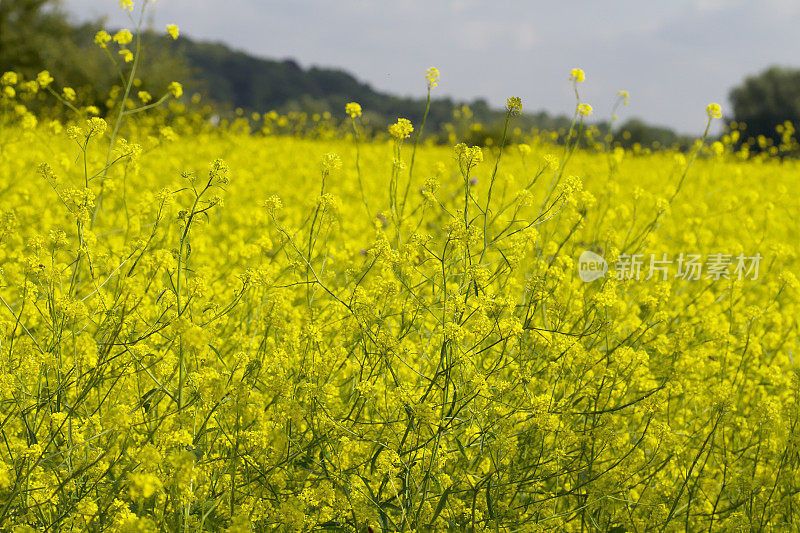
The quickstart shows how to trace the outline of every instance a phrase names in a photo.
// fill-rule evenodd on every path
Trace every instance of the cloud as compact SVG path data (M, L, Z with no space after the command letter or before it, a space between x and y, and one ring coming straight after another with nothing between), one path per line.
M463 99L483 97L500 107L508 95L522 95L527 109L544 109L556 113L572 112L575 103L566 78L571 67L585 68L588 78L582 88L584 100L594 105L599 119L620 88L631 91L630 112L650 121L693 133L702 130L704 106L710 101L724 102L729 89L744 78L774 63L797 65L796 29L800 21L800 2L793 0L677 0L655 4L636 0L575 0L568 3L544 2L457 0L408 0L393 3L363 0L296 0L291 2L268 0L159 0L149 20L157 30L169 23L179 23L183 34L202 39L221 40L262 57L293 57L301 63L344 68L379 89L405 95L424 95L424 71L433 64L443 72L438 94ZM95 0L64 0L65 7L78 18L94 18L108 8L110 26L130 25L114 2L100 4Z

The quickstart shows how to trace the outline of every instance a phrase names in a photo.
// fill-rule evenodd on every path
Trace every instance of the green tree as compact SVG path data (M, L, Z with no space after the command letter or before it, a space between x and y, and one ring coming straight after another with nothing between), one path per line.
M15 70L28 78L34 77L42 70L48 70L59 83L75 87L92 86L102 81L102 73L107 69L100 54L87 51L85 43L81 38L82 33L92 34L94 24L87 24L77 28L70 23L58 0L0 0L0 72Z
M637 143L643 147L650 148L673 148L684 150L694 141L691 138L681 137L672 130L665 127L650 125L637 118L631 118L619 127L614 136L614 143L626 148L630 148Z
M48 70L53 77L57 88L69 86L77 90L82 104L95 104L102 107L112 86L120 83L119 74L106 53L92 42L95 34L102 26L102 21L94 21L78 25L73 24L61 7L61 0L0 0L0 72L15 71L30 79L43 70ZM171 39L165 35L148 34L145 44L138 76L147 84L142 87L156 94L162 93L171 81L188 81L189 73L184 60L171 51L165 42ZM112 50L112 54L124 69L129 68L115 55L117 50Z
M71 39L73 29L67 22L66 18L55 0L0 0L0 71L15 70L30 74L46 62L46 58L54 56L55 51L61 52L58 45Z
M755 138L762 135L778 144L781 137L775 128L788 120L796 126L800 125L800 70L772 67L757 75L747 77L741 85L731 90L729 97L733 106L733 119L746 125L743 138Z

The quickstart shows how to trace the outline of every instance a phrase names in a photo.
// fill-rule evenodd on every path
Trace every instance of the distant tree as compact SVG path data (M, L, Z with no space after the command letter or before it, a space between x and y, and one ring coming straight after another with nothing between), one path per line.
M70 44L73 34L73 28L68 22L65 14L61 11L57 0L0 0L0 71L16 70L28 75L35 75L51 58L71 52L63 46Z
M780 142L780 135L775 128L787 121L792 122L796 127L800 126L800 70L772 67L757 75L747 77L741 85L731 90L729 97L733 106L733 120L746 124L746 129L743 133L744 140L762 135L771 140L776 144Z
M100 20L77 25L73 24L62 9L60 0L0 0L0 74L7 71L16 71L29 79L34 78L41 70L48 70L55 80L54 88L69 86L77 90L82 104L95 104L102 107L112 86L120 81L116 70L104 52L94 44L94 34L103 26ZM145 42L139 73L147 88L155 95L164 90L170 81L187 81L189 73L184 60L172 52L166 44L170 37L151 35ZM37 102L28 102L32 106L37 106Z
M369 123L367 131L384 131L387 124L403 116L419 126L425 111L425 99L396 96L378 91L343 70L317 67L305 68L291 59L279 60L256 57L221 43L196 41L183 35L175 42L161 31L145 31L141 34L143 50L137 73L143 84L141 88L155 95L162 94L168 83L174 80L182 82L187 91L204 93L222 115L232 115L234 107L247 111L301 111L313 113L327 111L342 119L346 102L356 101L362 105ZM114 33L115 29L103 26L103 20L75 26L61 7L61 0L0 0L0 74L11 69L30 79L42 70L49 70L55 80L54 90L68 86L77 90L81 104L95 104L102 108L113 85L121 83L105 52L93 43L95 33L102 28ZM497 143L502 136L504 110L492 108L485 100L479 99L469 102L469 118L462 115L460 129L446 130L448 124L454 122L453 110L466 104L446 98L436 98L434 94L425 128L425 134L446 143L452 133L457 139L479 144ZM567 130L569 119L562 116L551 116L544 112L530 113L526 111L513 122L515 130ZM42 104L46 105L48 95L40 94ZM471 129L473 123L481 123L481 129ZM116 54L115 45L111 45L112 55Z
M674 147L681 148L683 147L679 136L671 129L664 127L650 125L639 119L635 118L631 118L619 127L614 135L614 143L629 149L637 143L643 147L648 148L665 148Z

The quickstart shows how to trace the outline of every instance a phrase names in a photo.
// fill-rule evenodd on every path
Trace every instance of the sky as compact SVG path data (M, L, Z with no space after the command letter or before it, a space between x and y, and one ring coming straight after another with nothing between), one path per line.
M425 71L435 65L442 75L434 96L449 96L462 101L483 98L499 109L508 96L521 96L525 110L571 115L576 101L568 79L571 68L583 68L587 80L580 85L581 100L593 106L597 120L608 119L618 90L627 90L631 96L629 105L617 114L622 121L633 116L689 134L701 133L705 125L705 105L718 101L729 112L728 92L745 78L773 65L800 68L800 0L575 0L571 1L385 0L157 0L148 6L147 24L160 31L173 22L192 38L220 41L260 57L280 59L292 58L302 65L342 68L379 90L405 96L425 96ZM76 21L106 16L108 27L132 26L117 0L61 0Z

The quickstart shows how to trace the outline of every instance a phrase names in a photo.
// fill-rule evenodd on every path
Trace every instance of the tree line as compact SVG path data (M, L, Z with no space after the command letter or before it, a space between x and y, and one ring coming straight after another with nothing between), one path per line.
M177 42L162 34L147 32L143 35L142 78L157 95L173 79L181 79L188 91L200 93L222 113L231 113L238 108L246 112L289 111L341 114L346 102L357 101L362 105L369 122L376 130L404 115L419 124L426 106L425 99L400 97L378 91L343 70L317 67L304 68L291 59L279 60L256 57L221 43L199 41L182 36ZM46 68L56 79L76 89L82 103L103 106L109 91L119 81L103 50L93 44L93 36L101 27L101 21L74 24L56 0L0 0L0 73L14 69L31 78ZM779 144L785 136L784 123L800 123L800 70L772 67L757 75L748 77L730 92L732 114L726 118L741 130L740 143L748 142L756 149ZM446 139L446 125L466 118L454 110L465 109L471 122L484 125L479 129L465 129L467 140L481 145L500 134L504 111L492 108L485 100L458 102L447 97L432 100L426 130ZM692 141L668 128L651 125L633 117L611 131L613 144L630 147L637 143L645 147L686 147ZM554 116L542 111L537 113L524 113L517 123L523 130L535 129L563 133L569 128L570 117ZM597 129L608 133L610 125L601 123Z

